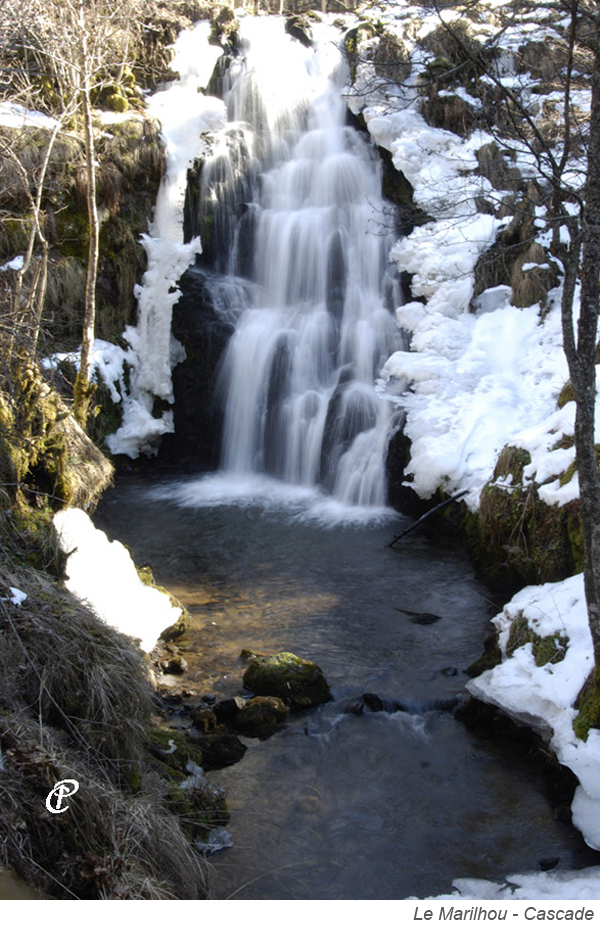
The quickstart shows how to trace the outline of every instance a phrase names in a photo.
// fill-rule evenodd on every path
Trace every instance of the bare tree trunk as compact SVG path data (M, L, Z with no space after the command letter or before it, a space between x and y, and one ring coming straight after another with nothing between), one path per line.
M80 425L85 426L89 404L94 388L90 385L91 361L94 342L96 308L95 299L98 262L100 225L96 200L96 183L95 150L91 104L87 54L86 25L84 21L82 0L79 0L80 52L80 90L82 110L84 119L86 158L86 193L89 241L84 314L81 349L80 365L74 388L74 414Z
M584 540L584 567L585 587L596 668L600 670L600 483L595 442L596 366L598 315L600 308L600 128L600 50L598 30L596 29L588 162L588 171L582 229L581 304L578 327L576 381L572 378L577 404L575 436L580 489L581 511Z

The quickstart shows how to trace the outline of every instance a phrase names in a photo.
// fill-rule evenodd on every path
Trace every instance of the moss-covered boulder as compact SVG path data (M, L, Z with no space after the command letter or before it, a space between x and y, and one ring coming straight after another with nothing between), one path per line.
M284 652L271 656L259 656L251 662L243 676L244 687L258 696L277 696L292 710L302 709L320 704L332 699L329 687L321 669L314 663L288 652Z
M525 450L507 445L500 454L491 480L484 486L481 496L479 512L475 514L465 512L464 523L468 544L475 564L487 584L506 593L516 590L524 584L539 584L558 580L582 570L582 549L581 526L578 501L572 501L562 506L547 504L540 499L535 481L524 481L524 470L530 462L530 454ZM571 476L565 472L565 480Z
M285 726L290 712L289 708L281 698L272 696L258 696L251 699L235 718L233 726L241 733L247 736L256 737L263 740L268 738Z
M393 82L399 85L403 84L409 76L411 71L411 64L409 55L405 45L399 37L393 33L385 31L381 37L373 58L373 63L377 76Z

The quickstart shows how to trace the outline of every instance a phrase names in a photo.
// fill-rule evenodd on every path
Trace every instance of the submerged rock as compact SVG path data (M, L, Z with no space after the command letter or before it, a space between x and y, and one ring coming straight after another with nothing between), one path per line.
M291 710L309 708L332 699L329 687L321 669L312 661L300 658L290 652L283 652L276 655L259 657L252 661L243 676L243 686L257 695L280 697Z

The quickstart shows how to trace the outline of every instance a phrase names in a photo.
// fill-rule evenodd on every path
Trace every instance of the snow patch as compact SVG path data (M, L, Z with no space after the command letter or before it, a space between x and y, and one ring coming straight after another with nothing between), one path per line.
M61 550L68 556L66 567L66 587L80 600L89 606L101 620L125 634L140 641L141 648L147 652L151 651L163 631L178 620L182 610L172 606L169 596L143 583L126 548L117 540L110 542L105 533L95 527L90 518L80 509L70 508L56 513L53 521L58 534Z

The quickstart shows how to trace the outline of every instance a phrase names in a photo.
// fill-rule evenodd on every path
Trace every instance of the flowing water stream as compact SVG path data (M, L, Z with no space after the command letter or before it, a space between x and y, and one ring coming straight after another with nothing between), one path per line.
M400 299L397 277L386 261L396 221L381 197L380 165L370 144L345 122L344 67L331 27L311 49L284 35L280 19L245 22L243 54L224 72L223 87L230 123L210 140L210 150L186 207L190 235L201 233L204 243L203 267L217 307L235 326L216 387L225 416L221 475L153 481L122 477L97 510L96 525L131 546L137 564L151 563L157 580L185 602L193 617L185 688L229 697L241 691L241 649L263 652L291 651L318 662L331 685L334 701L314 711L291 718L288 728L265 742L251 741L243 761L214 778L228 789L234 847L216 854L213 887L217 897L382 899L449 892L453 878L463 875L502 880L509 872L537 869L540 858L559 857L562 868L581 867L599 860L570 826L554 817L545 780L526 758L470 733L448 710L464 695L465 668L479 656L493 608L464 557L413 533L394 550L386 547L402 519L386 510L385 452L397 419L374 387L382 363L402 342L392 314ZM385 710L356 712L366 692L380 696Z

